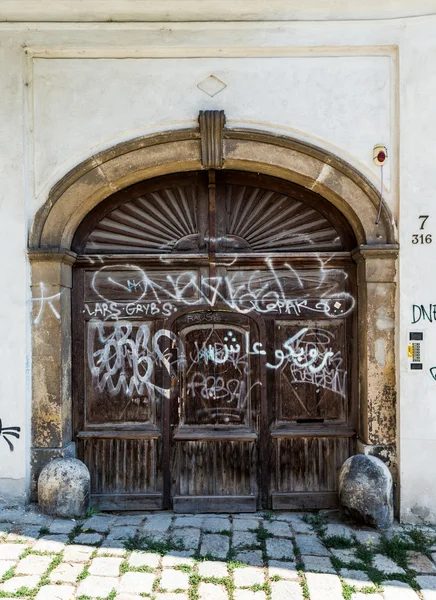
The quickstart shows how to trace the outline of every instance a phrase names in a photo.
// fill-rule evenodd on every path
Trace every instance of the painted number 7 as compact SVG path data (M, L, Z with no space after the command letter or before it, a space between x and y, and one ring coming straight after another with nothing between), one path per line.
M429 217L429 215L424 215L417 217L422 220L422 221L421 225L420 230L423 230L426 222Z

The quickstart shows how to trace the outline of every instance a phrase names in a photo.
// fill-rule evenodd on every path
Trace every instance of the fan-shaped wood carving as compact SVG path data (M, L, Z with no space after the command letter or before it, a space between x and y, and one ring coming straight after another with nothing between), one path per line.
M217 186L216 195L216 248L218 252L254 252L329 251L342 250L341 238L331 223L313 207L285 194L258 187L225 183ZM157 253L208 252L209 222L206 185L190 184L186 185L176 185L148 193L124 203L101 219L88 237L85 253Z
M175 186L150 193L125 203L110 213L100 221L88 238L86 249L87 253L105 252L124 253L128 252L157 253L168 253L176 251L200 251L201 245L199 238L199 230L197 222L199 190L194 184L187 186Z
M343 248L338 233L328 220L313 208L295 199L279 193L259 188L234 185L225 185L226 206L228 218L227 223L227 244L231 245L232 238L236 240L244 240L246 246L253 252L307 251L336 250Z

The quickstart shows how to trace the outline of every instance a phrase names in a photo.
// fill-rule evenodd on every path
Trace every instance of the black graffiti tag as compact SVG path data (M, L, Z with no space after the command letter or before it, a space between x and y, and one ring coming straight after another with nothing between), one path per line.
M8 439L8 435L16 438L19 439L20 435L21 428L19 427L3 427L2 425L2 421L0 418L0 434L7 443L11 452L15 449L10 439Z

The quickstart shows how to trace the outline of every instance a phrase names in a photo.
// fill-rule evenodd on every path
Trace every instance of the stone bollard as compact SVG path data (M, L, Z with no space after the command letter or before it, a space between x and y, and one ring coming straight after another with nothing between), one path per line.
M70 458L57 458L48 463L42 470L38 480L38 502L41 510L50 515L68 518L81 517L85 516L89 508L90 492L90 475L87 466L78 459Z
M355 520L360 521L381 530L389 529L393 523L393 485L391 473L385 463L376 457L361 454L353 456L346 460L341 469L339 476L339 496L340 502L346 513Z

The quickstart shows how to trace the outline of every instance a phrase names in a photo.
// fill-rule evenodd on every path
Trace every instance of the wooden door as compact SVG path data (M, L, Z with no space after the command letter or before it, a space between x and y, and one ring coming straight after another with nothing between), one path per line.
M260 442L262 417L265 406L265 388L262 384L261 354L253 351L260 343L260 333L256 321L246 316L219 310L190 312L176 319L172 329L178 338L183 354L178 361L178 374L172 407L172 441L171 462L173 507L176 512L203 512L254 511L260 506L259 491L261 484Z
M104 509L150 509L174 507L177 511L255 510L261 508L333 507L337 502L337 473L343 461L355 451L356 413L355 276L351 253L356 242L343 216L314 193L276 179L240 172L201 172L156 179L119 192L93 211L78 229L73 248L78 254L73 283L73 375L74 427L79 456L91 470L92 504Z

